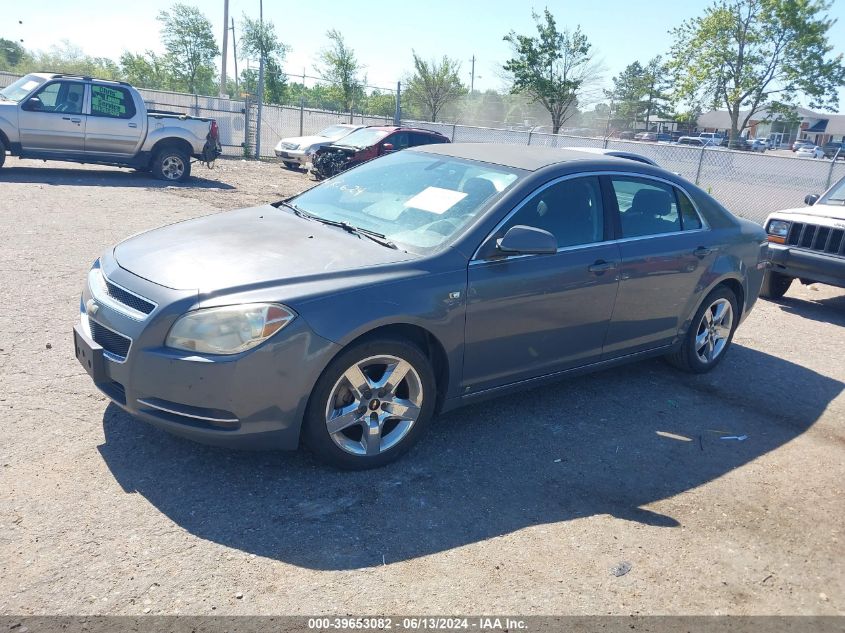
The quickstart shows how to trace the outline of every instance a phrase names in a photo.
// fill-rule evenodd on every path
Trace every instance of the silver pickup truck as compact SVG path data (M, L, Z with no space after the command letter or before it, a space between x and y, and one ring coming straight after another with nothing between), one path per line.
M191 174L191 157L210 164L221 152L217 124L213 119L197 118L177 113L148 110L138 91L126 83L59 74L30 73L0 91L0 168L4 163L7 152L22 158L68 161L129 167L153 173L156 177L171 181L185 180Z

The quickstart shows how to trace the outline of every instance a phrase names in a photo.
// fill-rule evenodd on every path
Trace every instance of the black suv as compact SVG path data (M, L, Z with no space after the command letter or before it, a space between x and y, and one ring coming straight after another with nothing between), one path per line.
M841 142L834 142L832 141L827 143L823 146L824 158L840 158L845 160L845 143Z

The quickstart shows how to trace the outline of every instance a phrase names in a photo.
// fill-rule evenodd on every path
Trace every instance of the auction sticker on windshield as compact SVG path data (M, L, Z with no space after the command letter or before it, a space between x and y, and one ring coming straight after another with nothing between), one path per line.
M430 186L404 203L404 207L409 207L425 211L436 214L442 214L466 197L466 193L458 191Z

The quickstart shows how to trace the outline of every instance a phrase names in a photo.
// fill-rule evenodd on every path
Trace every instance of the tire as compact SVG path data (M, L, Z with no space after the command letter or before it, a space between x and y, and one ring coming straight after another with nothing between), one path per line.
M734 333L739 321L738 303L735 293L726 286L717 286L704 300L695 314L678 350L666 357L671 364L687 372L699 374L711 371L722 361L731 345ZM718 311L723 308L730 311L724 314Z
M781 299L793 283L793 278L773 271L767 270L764 276L759 296L768 299Z
M286 169L294 171L299 171L299 164L295 162L285 161L284 160L283 165Z
M181 182L187 180L190 176L191 168L190 157L182 150L174 146L167 146L157 151L151 164L151 170L154 176L159 179L171 182Z
M337 356L319 378L311 395L304 419L303 440L320 461L341 469L360 470L382 466L393 461L407 451L422 436L433 416L437 394L433 368L427 356L414 344L393 338L372 338L352 345ZM403 376L391 390L389 376L396 376L397 369ZM329 421L334 421L335 431L329 428Z
M0 169L4 165L6 157L6 148L1 139L0 141Z

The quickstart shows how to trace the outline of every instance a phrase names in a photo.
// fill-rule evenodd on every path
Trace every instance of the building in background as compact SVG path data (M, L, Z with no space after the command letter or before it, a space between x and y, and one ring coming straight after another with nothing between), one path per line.
M742 134L748 138L770 138L776 146L788 147L797 139L806 139L820 146L830 141L845 141L845 115L820 113L800 107L794 109L795 116L787 118L780 114L770 113L765 109L755 115L749 122L749 126ZM725 110L714 110L700 115L697 120L698 128L706 132L718 132L726 136L730 134L731 123L729 113ZM744 119L748 111L740 111L740 120Z

